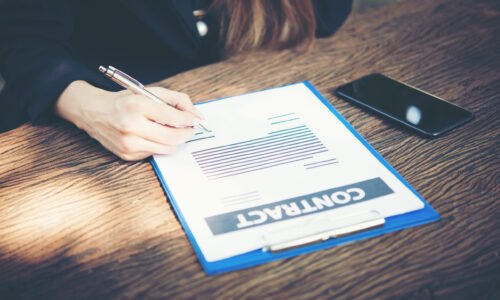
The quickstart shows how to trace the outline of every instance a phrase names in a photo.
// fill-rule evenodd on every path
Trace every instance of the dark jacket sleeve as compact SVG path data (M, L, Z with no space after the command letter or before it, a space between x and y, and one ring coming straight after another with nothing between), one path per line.
M336 31L337 31L347 18L352 8L352 0L313 0L317 25L316 34L317 37L326 37L332 35Z
M0 2L0 72L5 79L6 84L0 96L0 132L12 129L27 121L35 123L45 123L54 118L53 106L58 97L71 82L77 80L85 80L97 86L102 85L102 77L96 72L88 69L73 56L70 41L75 21L75 11L79 2L70 0L30 0L9 0Z

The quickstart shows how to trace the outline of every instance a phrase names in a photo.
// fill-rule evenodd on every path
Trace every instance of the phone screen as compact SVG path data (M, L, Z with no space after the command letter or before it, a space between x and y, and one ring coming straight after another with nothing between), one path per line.
M372 74L342 86L336 89L337 95L345 99L367 108L388 118L403 124L427 136L437 136L458 126L472 119L473 115L471 112L422 91L380 74Z

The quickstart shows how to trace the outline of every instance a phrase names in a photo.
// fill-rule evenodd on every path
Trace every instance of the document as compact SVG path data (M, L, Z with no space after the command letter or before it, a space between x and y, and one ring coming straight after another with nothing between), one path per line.
M331 220L363 210L373 210L386 217L402 214L424 208L424 203L371 153L353 134L303 82L287 86L199 104L197 108L207 117L203 124L211 131L198 130L190 141L180 147L175 154L154 157L157 168L204 257L210 263L266 247L265 234L298 227L327 214Z

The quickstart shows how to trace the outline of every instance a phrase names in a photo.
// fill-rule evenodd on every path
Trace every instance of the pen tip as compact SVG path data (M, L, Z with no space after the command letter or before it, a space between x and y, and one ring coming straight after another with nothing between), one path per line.
M99 71L103 73L105 73L107 70L105 67L101 66L99 66Z

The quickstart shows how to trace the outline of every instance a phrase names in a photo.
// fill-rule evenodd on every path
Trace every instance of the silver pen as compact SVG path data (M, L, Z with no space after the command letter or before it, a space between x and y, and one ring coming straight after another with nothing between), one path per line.
M157 96L145 89L144 85L124 72L117 69L109 65L108 68L99 65L99 71L112 80L121 86L127 89L136 94L143 95L154 101L158 103L165 104L177 109L177 107L166 102ZM198 125L203 131L212 132L200 123Z

